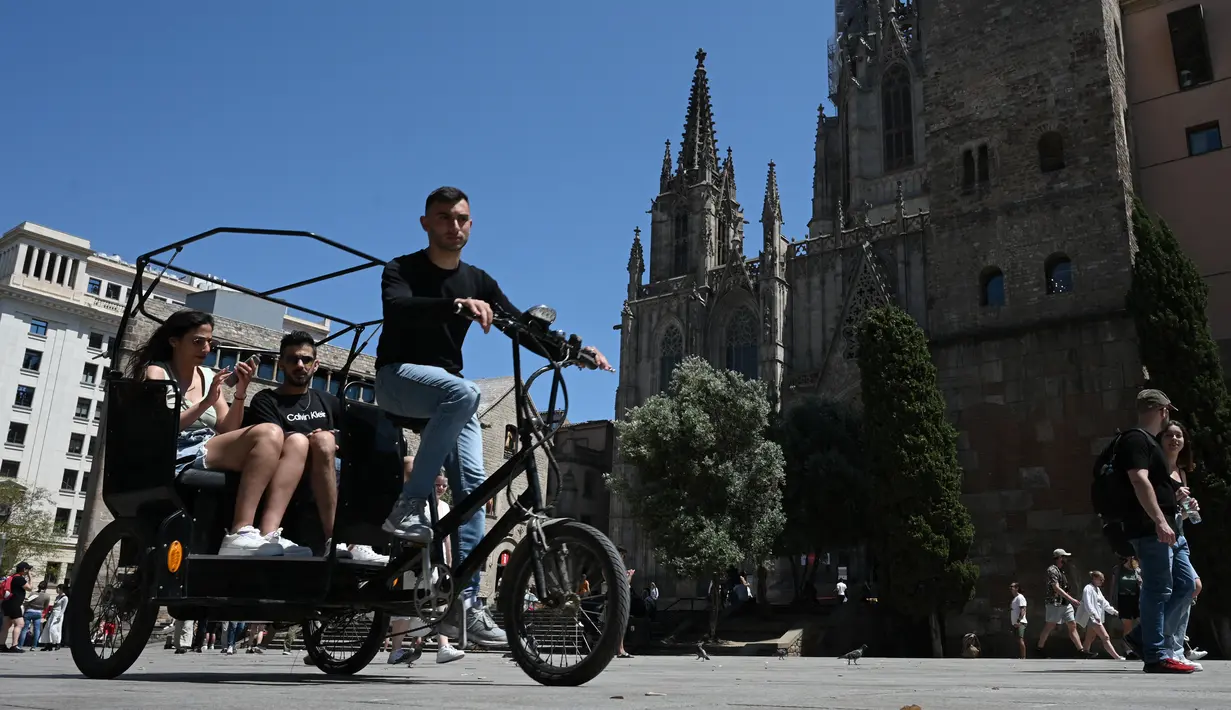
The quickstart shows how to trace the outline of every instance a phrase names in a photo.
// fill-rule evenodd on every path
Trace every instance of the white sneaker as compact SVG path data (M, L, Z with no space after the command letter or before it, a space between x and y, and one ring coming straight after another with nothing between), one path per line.
M1193 648L1186 653L1188 661L1193 662L1198 661L1208 655L1208 652L1197 648Z
M265 537L254 526L244 526L234 533L224 535L218 554L222 556L280 556L284 554L283 546L273 543Z
M331 537L325 541L323 556L327 556L329 550L331 546L335 549L335 554L338 559L351 559L353 556L349 548L346 544L340 543L334 545Z
M282 548L284 556L312 556L312 550L307 547L298 545L281 536L282 528L279 528L263 537L269 543L278 545Z
M454 661L459 660L465 656L465 652L457 649L450 645L441 645L438 649L436 663L441 664L448 663Z
M372 547L367 545L354 545L349 549L350 553L356 561L365 562L375 562L381 564L386 564L391 560L389 556L376 553Z

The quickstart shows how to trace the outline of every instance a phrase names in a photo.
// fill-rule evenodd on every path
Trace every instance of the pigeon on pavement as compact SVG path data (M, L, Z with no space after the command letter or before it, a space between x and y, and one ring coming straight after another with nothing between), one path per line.
M848 665L851 665L852 661L857 666L857 660L863 656L867 648L866 643L857 649L836 658L843 659L848 660Z
M711 660L709 654L705 650L702 643L699 642L697 645L697 653L698 651L697 659L706 661Z

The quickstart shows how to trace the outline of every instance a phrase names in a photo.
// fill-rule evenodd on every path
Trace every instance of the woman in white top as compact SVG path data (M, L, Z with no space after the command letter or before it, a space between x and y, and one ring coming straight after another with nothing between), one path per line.
M1092 644L1095 637L1101 640L1104 648L1113 659L1124 660L1112 645L1104 623L1106 614L1118 616L1119 612L1106 600L1102 593L1101 588L1104 582L1104 575L1099 571L1091 571L1090 582L1084 588L1080 607L1076 619L1077 624L1086 627L1083 649L1087 654L1093 654Z
M43 651L59 650L62 640L62 626L68 602L68 588L66 584L59 584L57 588L58 596L52 604L47 623L43 626L42 635L39 641Z
M243 428L244 404L254 368L246 363L220 370L216 376L203 364L215 347L212 316L201 311L182 310L172 314L136 353L131 375L138 380L171 380L177 384L181 399L176 474L188 467L242 472L234 512L233 523L219 550L219 555L311 555L311 550L281 537L281 520L304 471L308 448L283 445L288 440L280 427L269 422ZM220 388L232 371L236 376L233 404L228 405ZM263 496L266 500L259 527L254 526L256 511ZM174 393L169 393L168 404L174 401Z

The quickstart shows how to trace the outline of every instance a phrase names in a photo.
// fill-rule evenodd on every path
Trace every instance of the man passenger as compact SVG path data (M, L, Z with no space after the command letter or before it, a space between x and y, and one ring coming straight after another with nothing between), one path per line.
M253 424L267 422L279 425L288 436L305 436L309 443L306 470L327 542L325 552L332 540L337 498L337 432L342 422L342 404L336 396L309 387L318 366L316 346L313 337L305 331L295 331L283 336L280 346L279 368L283 374L283 381L277 388L264 390L254 396L247 410L245 424ZM339 557L386 563L389 557L377 554L370 546L357 545L348 549L339 544L337 553Z

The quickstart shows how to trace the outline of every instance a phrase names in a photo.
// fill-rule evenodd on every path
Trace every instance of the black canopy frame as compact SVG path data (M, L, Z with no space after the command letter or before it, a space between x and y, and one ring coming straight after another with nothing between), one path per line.
M344 366L338 373L345 384L351 367L361 350L360 338L367 329L382 325L383 319L358 322L293 303L277 295L351 274L386 265L386 261L314 233L305 231L238 227L217 227L143 254L136 259L136 272L119 326L117 336L112 342L109 355L112 363L117 363L123 336L132 317L138 313L160 324L165 320L148 312L146 305L154 290L167 272L184 275L340 324L344 327L317 342L317 346L324 345L349 333L353 334L349 355ZM291 237L311 240L344 252L363 260L360 264L261 291L255 290L173 264L185 247L220 234ZM150 266L161 268L147 286L143 280ZM115 377L121 376L117 369L110 374Z

